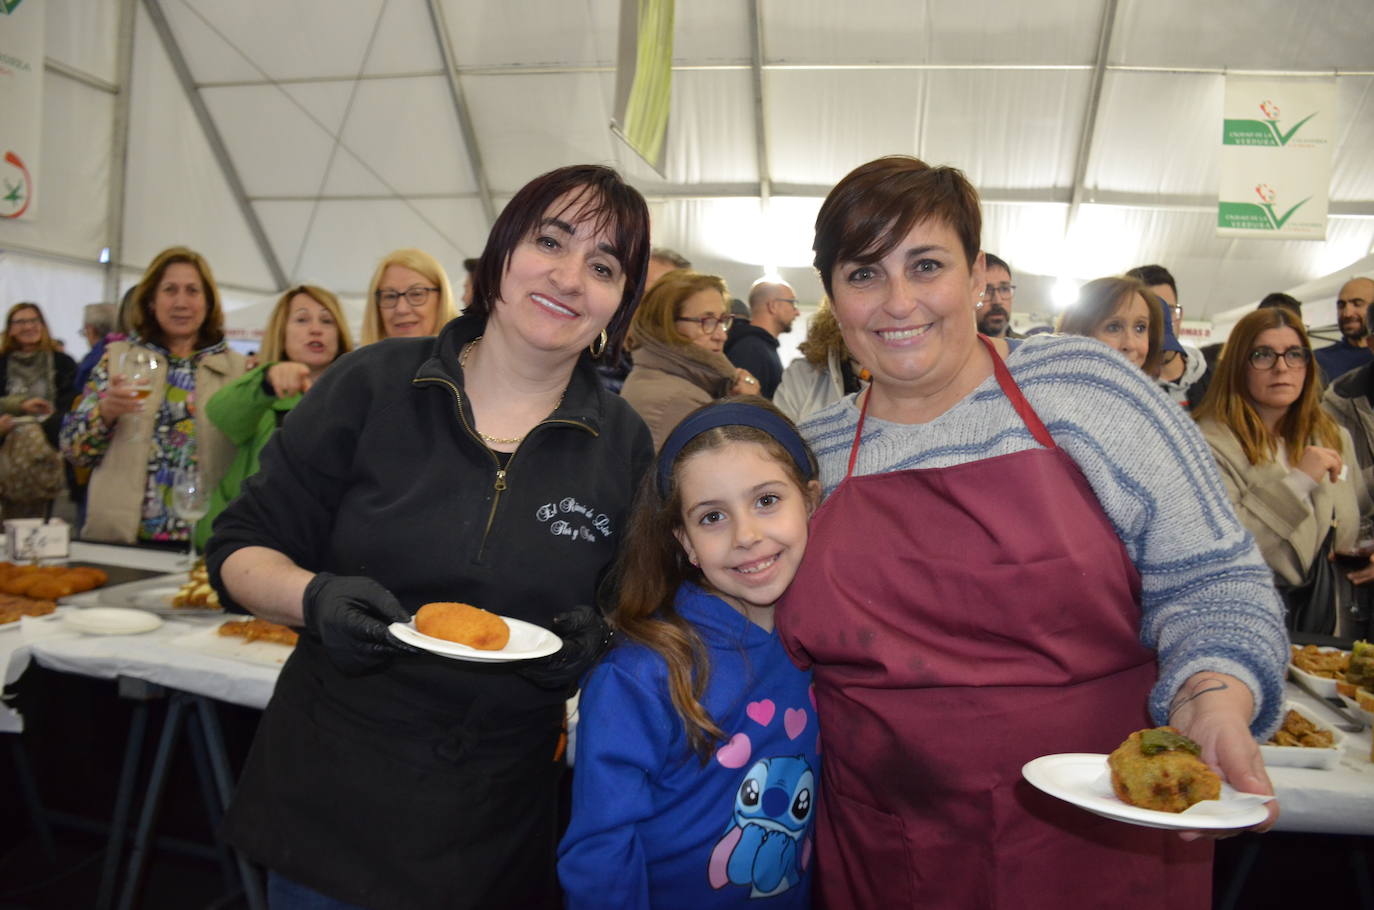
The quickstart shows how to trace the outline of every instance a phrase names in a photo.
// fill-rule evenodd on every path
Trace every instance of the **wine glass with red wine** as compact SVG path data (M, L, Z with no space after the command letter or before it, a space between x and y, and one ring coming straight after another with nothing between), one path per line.
M1371 555L1374 555L1374 522L1370 519L1365 519L1361 521L1357 540L1352 550L1334 552L1334 559L1337 570L1343 574L1360 570L1369 567L1371 563Z

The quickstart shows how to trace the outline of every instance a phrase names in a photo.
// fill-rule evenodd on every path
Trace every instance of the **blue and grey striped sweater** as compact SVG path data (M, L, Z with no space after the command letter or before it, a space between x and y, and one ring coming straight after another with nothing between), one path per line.
M1256 696L1252 732L1265 739L1281 720L1282 681L1289 655L1281 605L1270 572L1227 497L1210 451L1187 412L1168 399L1141 371L1103 343L1082 337L1038 336L1024 341L1006 360L1011 374L1057 443L1081 468L1140 574L1142 583L1142 643L1158 652L1160 676L1150 698L1151 714L1164 724L1172 696L1189 676L1204 669L1227 673L1244 681ZM929 423L908 426L868 417L855 471L859 475L914 468L947 467L1039 446L991 376L963 401ZM823 489L827 495L842 481L859 413L852 394L815 415L800 428L819 458Z

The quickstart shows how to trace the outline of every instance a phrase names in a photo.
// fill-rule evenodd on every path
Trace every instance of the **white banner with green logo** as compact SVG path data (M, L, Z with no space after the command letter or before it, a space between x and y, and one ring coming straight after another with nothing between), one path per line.
M1331 167L1332 131L1337 127L1335 78L1272 78L1227 75L1225 89L1223 138L1217 226L1219 237L1325 240Z
M674 0L621 0L615 107L615 118L611 124L612 130L655 170L662 174L671 97L674 9Z
M42 90L44 62L44 11L42 0L0 0L0 217L11 219L31 219L37 211L34 202L41 140Z

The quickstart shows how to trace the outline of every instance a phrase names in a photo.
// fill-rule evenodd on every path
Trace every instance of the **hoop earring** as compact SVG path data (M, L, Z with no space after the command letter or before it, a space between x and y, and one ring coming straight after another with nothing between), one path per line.
M597 359L605 352L608 342L608 335L606 329L602 329L598 337L589 347L589 353L593 359Z

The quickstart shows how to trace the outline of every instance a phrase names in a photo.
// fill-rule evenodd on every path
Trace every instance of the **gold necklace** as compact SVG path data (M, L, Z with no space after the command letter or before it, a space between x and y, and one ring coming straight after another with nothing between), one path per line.
M477 434L485 443L500 445L517 445L524 439L527 433L517 437L509 438L490 436L476 429ZM466 369L468 359L472 350L484 336L480 336L467 343L461 351L459 360L460 368ZM566 391L566 386L555 405L554 411L561 407Z

